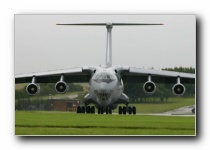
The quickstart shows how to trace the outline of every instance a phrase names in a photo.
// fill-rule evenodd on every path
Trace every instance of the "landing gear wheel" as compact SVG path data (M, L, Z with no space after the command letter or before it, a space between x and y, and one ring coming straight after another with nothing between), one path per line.
M85 113L85 106L82 106L81 111L81 113Z
M136 115L136 107L134 105L132 109L134 115L135 113Z
M90 111L90 113L95 114L95 107L93 106L91 106Z
M127 111L125 106L123 106L123 114L126 114L126 110Z
M101 112L101 107L98 107L98 114L102 113Z
M104 109L105 108L101 107L101 112L99 113L103 114L104 113Z
M132 107L130 106L128 106L128 113L131 114L132 114Z
M106 114L112 114L112 108L110 107L106 107Z
M77 113L81 113L81 107L79 105L77 108Z
M90 113L90 106L86 106L86 113Z
M106 107L106 114L110 113L109 112L109 107Z
M109 107L109 114L112 114L112 109L113 108Z
M103 114L104 112L104 111L103 107L100 107L99 105L98 110L98 114Z
M119 114L122 114L123 109L121 108L123 107L119 106L119 111L118 109Z

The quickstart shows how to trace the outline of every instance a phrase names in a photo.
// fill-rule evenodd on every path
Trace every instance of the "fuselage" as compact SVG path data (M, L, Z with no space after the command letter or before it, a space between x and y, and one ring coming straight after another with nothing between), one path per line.
M89 94L93 101L101 107L112 107L112 105L116 105L119 98L122 93L123 93L124 87L118 74L116 69L113 67L109 67L107 68L97 67L94 74L90 80L89 85Z

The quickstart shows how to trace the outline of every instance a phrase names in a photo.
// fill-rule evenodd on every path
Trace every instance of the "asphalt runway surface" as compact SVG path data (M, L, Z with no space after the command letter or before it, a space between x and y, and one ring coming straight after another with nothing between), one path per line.
M161 113L136 113L136 115L147 115L162 116L181 116L186 117L190 116L194 117L195 115L196 114L192 113L192 109L195 108L195 105L191 105L193 106L188 106L179 108L165 112ZM119 114L117 113L112 113L117 115Z

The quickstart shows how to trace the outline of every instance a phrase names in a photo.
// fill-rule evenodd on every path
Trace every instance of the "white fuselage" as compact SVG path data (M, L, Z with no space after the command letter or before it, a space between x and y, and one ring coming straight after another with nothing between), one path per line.
M122 93L124 88L119 76L118 78L118 76L117 72L114 67L105 68L99 67L97 67L94 74L90 80L89 85L89 94L93 101L102 107L110 106L117 103L117 101Z

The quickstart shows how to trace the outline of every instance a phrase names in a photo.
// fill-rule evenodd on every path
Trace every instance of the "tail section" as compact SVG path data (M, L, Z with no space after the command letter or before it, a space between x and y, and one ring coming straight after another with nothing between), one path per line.
M143 25L141 26L148 25L165 25L161 23L159 24L143 23L114 23L108 22L106 23L79 23L63 24L55 24L58 25L78 25L85 26L83 25L88 26L106 26L107 30L107 37L106 54L106 67L111 67L112 65L112 31L113 25L116 26L130 26Z
M108 23L106 24L107 32L107 38L106 53L106 67L111 67L112 65L112 27L113 27L112 23Z

